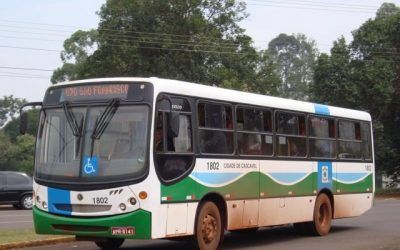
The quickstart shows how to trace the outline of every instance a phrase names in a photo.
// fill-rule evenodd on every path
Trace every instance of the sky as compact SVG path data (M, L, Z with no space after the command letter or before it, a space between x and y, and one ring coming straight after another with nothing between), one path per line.
M105 0L13 0L11 1L0 1L0 96L11 95L31 101L41 101L47 88L50 84L50 77L53 70L62 65L60 55L63 43L76 29L85 29L96 28L99 20L96 14ZM257 49L265 49L270 41L281 33L291 34L296 33L303 33L309 38L314 40L320 52L329 52L333 42L341 36L345 37L348 43L352 40L351 32L359 27L367 20L374 17L376 11L384 1L372 0L246 0L249 17L240 24L252 38ZM400 0L392 0L396 5L400 6Z

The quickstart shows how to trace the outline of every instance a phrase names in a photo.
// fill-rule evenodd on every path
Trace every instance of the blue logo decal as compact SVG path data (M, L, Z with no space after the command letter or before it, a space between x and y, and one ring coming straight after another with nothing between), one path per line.
M88 157L90 156L84 156L83 158L83 162L82 171L84 175L97 176L98 174L98 157L96 156Z
M332 167L332 162L318 162L318 190L320 190L324 188L332 189L333 184L332 179L333 174Z
M314 104L315 113L321 115L330 115L330 111L328 106L326 105L318 104Z

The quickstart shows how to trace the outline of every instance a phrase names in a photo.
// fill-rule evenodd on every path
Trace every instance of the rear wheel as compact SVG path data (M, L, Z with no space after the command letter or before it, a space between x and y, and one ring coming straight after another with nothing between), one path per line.
M20 207L23 209L32 209L33 205L33 203L32 194L28 194L26 195L25 195L21 198Z
M332 216L332 209L331 202L329 198L325 193L321 193L317 198L314 209L313 221L309 222L297 223L293 224L296 231L302 234L318 236L323 236L328 234L330 230L331 226Z
M107 238L106 240L96 241L95 242L96 245L100 248L105 250L118 249L123 243L125 239L117 238Z
M202 250L214 250L218 248L218 246L222 240L223 233L223 229L221 217L220 212L217 206L213 202L207 201L201 205L198 214L196 222L194 240L194 246Z

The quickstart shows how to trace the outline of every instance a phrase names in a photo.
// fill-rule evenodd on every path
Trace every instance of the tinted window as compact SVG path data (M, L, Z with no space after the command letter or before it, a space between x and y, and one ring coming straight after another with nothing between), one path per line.
M371 156L372 148L371 137L371 133L370 124L366 123L362 123L361 126L361 134L362 144L362 148L364 159L366 159L370 160L372 158Z
M192 134L191 111L190 104L187 99L174 97L170 98L162 96L157 103L157 108L156 125L154 139L154 146L156 153L156 166L159 174L163 180L168 181L176 179L185 174L192 164L193 160ZM172 116L171 111L177 113L178 113L179 125L179 130L177 135L171 134L170 122L169 122Z
M361 132L360 123L352 121L344 120L339 120L338 126L339 134L339 158L344 159L362 159L362 151Z
M277 133L295 135L305 135L305 119L304 115L294 114L291 113L277 112L276 117L276 121Z
M335 138L335 126L334 121L335 120L321 117L310 116L309 120L310 136L314 137L325 138Z
M263 110L251 108L246 108L240 107L236 109L237 123L237 142L239 154L244 155L273 155L273 140L272 135L262 133L272 133L272 125L271 112Z
M7 183L8 186L18 185L29 184L29 179L25 176L18 174L10 173L6 175Z
M281 112L277 112L275 117L276 121L277 132L282 135L276 136L277 153L280 156L295 157L305 157L307 154L307 147L306 141L305 116L301 114L297 114Z
M309 139L309 149L311 157L320 158L336 158L336 149L335 130L335 120L324 117L310 116L309 119L309 123L310 137L314 137Z
M234 150L233 137L233 130L232 109L230 105L210 103L204 103L200 102L198 105L199 129L199 139L200 149L202 153L219 154L232 154Z

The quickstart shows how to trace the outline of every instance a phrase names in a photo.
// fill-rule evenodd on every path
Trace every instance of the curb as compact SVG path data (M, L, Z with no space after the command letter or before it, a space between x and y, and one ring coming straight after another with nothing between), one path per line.
M39 240L28 241L18 242L4 243L6 244L0 244L0 250L6 250L19 248L32 247L47 245L70 242L75 241L75 237L57 237L59 238L54 238Z

